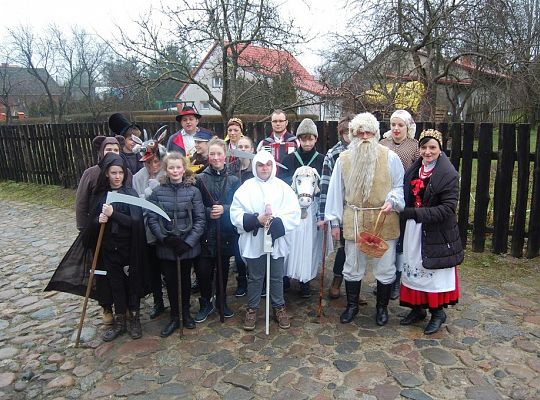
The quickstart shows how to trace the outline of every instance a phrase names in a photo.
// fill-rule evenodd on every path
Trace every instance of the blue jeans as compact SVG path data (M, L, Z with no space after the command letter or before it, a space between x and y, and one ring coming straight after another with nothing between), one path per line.
M247 281L248 283L248 300L247 304L249 308L258 309L261 297L262 290L266 272L267 256L266 254L258 258L254 259L246 258L248 273ZM283 292L284 261L283 257L275 259L270 256L270 298L272 307L281 307L285 304Z

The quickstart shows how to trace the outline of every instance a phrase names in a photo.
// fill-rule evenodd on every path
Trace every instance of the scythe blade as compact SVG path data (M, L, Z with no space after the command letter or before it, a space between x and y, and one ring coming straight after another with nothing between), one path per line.
M160 208L154 204L147 200L137 197L114 192L108 192L106 200L106 204L115 203L123 203L132 205L151 210L152 211L158 214L167 220L171 221L169 216Z

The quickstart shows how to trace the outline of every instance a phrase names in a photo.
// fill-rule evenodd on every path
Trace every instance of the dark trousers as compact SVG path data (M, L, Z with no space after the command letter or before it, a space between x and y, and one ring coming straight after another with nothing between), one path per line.
M147 254L149 267L151 275L151 284L154 304L158 303L163 302L162 284L162 280L161 278L162 274L161 269L161 263L157 256L156 249L156 245L147 245Z
M340 228L340 247L337 249L334 263L333 270L334 275L341 276L343 275L343 269L345 261L345 241L343 235L343 230L344 229Z
M214 273L216 276L216 288L215 292L217 301L221 298L220 285L217 279L217 257L200 257L199 264L199 271L198 275L200 291L202 297L210 301L213 293ZM223 288L225 289L225 295L227 286L229 270L229 263L230 255L222 255L221 258Z
M161 260L161 269L164 276L171 310L170 312L171 318L179 318L178 287L178 280L177 261ZM192 259L181 260L181 275L182 305L183 309L189 309L190 302L191 282L191 277Z
M102 261L107 273L106 277L111 291L112 301L114 305L114 310L116 314L125 314L129 305L132 308L138 305L138 299L133 290L130 290L130 281L124 270L125 266L129 265L130 261L130 245L129 238L116 238L112 241L107 237L102 246Z
M129 280L128 276L124 273L124 266L115 265L106 267L108 280L112 293L112 299L113 301L115 314L123 315L126 313L128 305L129 287Z
M239 248L238 243L237 243L235 247L235 256L234 254L237 273L237 277L236 277L238 284L239 287L243 287L246 288L247 286L247 269L242 257L241 257Z

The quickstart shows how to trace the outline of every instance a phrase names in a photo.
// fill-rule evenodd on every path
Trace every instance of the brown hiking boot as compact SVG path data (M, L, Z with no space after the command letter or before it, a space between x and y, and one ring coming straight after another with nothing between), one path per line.
M104 306L102 310L102 321L104 325L109 325L107 326L113 325L114 319L112 309L110 306Z
M329 290L329 298L332 299L338 299L340 296L340 287L342 283L343 277L343 276L334 275L333 281L331 286Z
M243 325L243 329L247 331L251 331L255 329L257 318L257 309L248 308L247 307Z
M281 306L283 307L277 307L273 309L274 313L274 318L278 323L279 327L282 329L286 329L290 328L290 319L287 313L286 314L285 306Z

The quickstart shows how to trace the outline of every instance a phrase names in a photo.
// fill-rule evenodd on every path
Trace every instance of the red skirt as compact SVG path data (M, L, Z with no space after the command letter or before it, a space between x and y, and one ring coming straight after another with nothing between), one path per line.
M400 305L408 307L416 307L420 306L424 308L428 308L432 309L457 304L459 299L459 284L457 266L455 269L455 289L447 292L434 293L415 290L402 285L400 287Z

